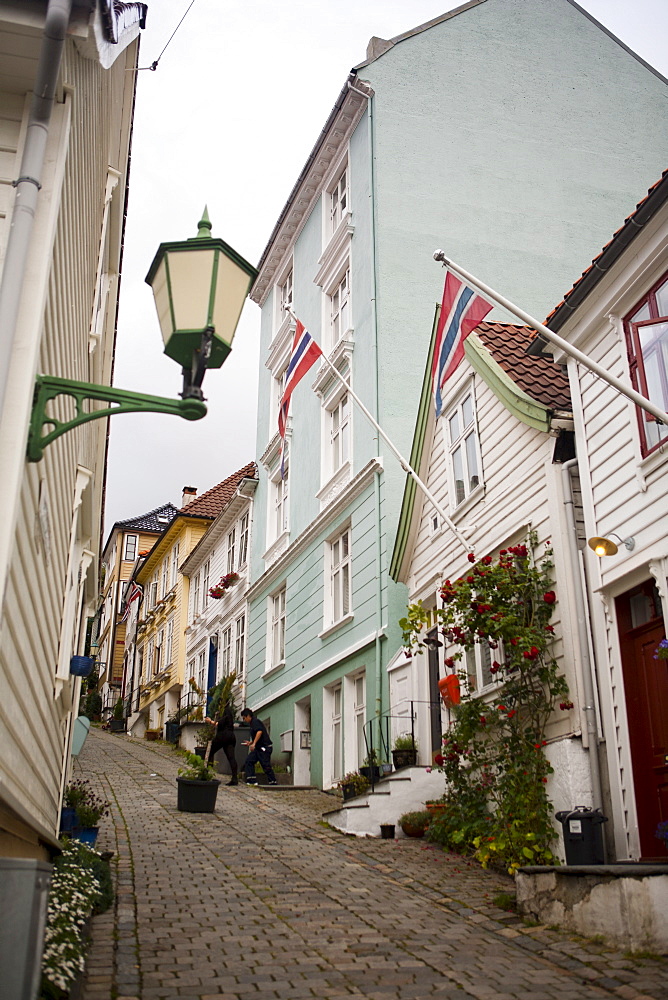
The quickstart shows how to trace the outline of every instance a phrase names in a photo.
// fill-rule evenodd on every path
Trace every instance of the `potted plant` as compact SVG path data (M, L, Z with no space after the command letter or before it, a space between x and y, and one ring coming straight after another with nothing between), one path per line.
M444 796L436 800L430 800L425 803L425 808L433 818L443 815L448 810L449 804Z
M216 778L216 773L214 768L206 763L203 758L195 754L186 753L185 758L189 767L179 769L179 776L176 780L178 789L177 802L177 810L182 811L204 813L210 813L214 812L220 780Z
M63 800L63 806L61 812L60 832L64 833L71 834L77 825L76 809L78 805L82 804L87 795L87 784L82 781L74 781L69 783L65 790Z
M370 750L362 765L359 770L361 775L362 775L370 781L379 782L381 775L381 770L378 758L378 753L374 750Z
M115 704L111 721L110 728L112 732L121 732L125 731L124 704L122 697L119 695L118 699Z
M86 782L78 781L70 784L66 790L64 800L69 808L73 808L75 814L74 823L68 832L74 838L93 847L97 839L99 827L99 821L109 808L109 803L97 796Z
M146 728L144 735L146 740L151 741L156 741L160 738L162 734L162 730L159 728Z
M341 778L338 784L342 792L344 802L356 796L363 794L368 789L370 784L369 779L359 772L350 772Z
M431 819L429 811L425 810L413 811L405 813L399 818L399 824L403 832L406 836L416 838L423 837Z
M196 734L197 744L194 751L196 755L202 758L206 757L206 751L209 743L213 738L215 734L216 728L213 724L208 723L198 728Z
M392 757L395 770L407 766L415 766L417 762L417 755L418 745L412 734L406 733L397 736L394 742L394 747L392 751Z

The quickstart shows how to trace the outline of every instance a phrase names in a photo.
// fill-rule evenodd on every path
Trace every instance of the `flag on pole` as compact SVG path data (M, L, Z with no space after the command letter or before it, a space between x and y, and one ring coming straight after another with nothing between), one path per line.
M443 407L442 391L444 384L457 368L464 355L464 342L469 333L478 325L491 310L493 306L447 269L442 304L437 329L432 371L432 388L437 419L440 415Z
M285 374L285 384L283 394L280 402L278 422L281 439L281 477L285 479L284 458L285 435L291 395L297 384L322 354L322 350L305 329L302 323L297 319L291 355Z
M139 585L132 581L128 589L125 600L125 604L122 617L121 618L121 622L126 622L129 617L132 603L143 596L143 588Z

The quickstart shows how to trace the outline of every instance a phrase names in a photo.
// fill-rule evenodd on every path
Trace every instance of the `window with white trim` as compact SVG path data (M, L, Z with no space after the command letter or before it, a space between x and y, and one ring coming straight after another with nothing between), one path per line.
M270 539L275 540L288 530L289 520L289 508L288 504L289 498L289 469L285 467L285 478L281 479L280 465L271 482L271 522Z
M348 527L329 543L330 605L331 625L351 614L351 535L350 528Z
M153 675L154 642L152 638L147 642L146 653L146 673L147 679L151 679Z
M293 272L292 267L287 273L283 281L279 287L279 326L288 316L288 310L292 308L293 300Z
M162 563L161 576L161 591L160 589L161 598L164 598L168 592L169 588L169 562L167 558L165 558Z
M241 615L236 621L235 649L234 666L238 678L242 678L245 661L245 615Z
M173 646L174 618L170 618L167 624L166 633L164 659L164 666L167 667L172 664Z
M126 534L124 542L124 550L123 561L130 561L134 562L137 556L138 540L138 535L134 534Z
M239 522L239 528L238 565L240 568L246 565L248 558L249 534L249 513L245 513L241 518Z
M202 611L206 608L209 599L210 575L210 560L207 559L203 565L202 574Z
M162 669L162 656L164 637L164 629L160 629L157 633L155 639L155 645L153 669L156 676Z
M232 626L230 623L222 632L221 636L220 661L222 676L227 676L230 674L232 665Z
M347 213L349 196L348 187L348 169L346 164L343 168L334 186L329 192L329 221L330 225L329 234L333 235L342 220Z
M335 347L350 327L350 269L347 265L336 285L329 293L327 297L329 309L330 348Z
M454 502L452 506L459 506L481 484L482 479L474 398L472 389L446 414L445 421Z
M198 653L197 662L197 683L199 688L204 692L206 691L206 651L203 650Z
M284 585L271 599L271 650L270 667L275 667L285 662L285 639L286 617L286 588Z
M172 548L171 557L171 563L170 584L171 588L175 586L177 582L178 572L179 550L179 544L177 541Z
M199 614L200 606L200 590L201 586L200 573L198 572L193 579L193 591L192 610L193 620Z
M668 277L665 273L660 280L644 297L624 319L624 325L632 386L661 409L668 410ZM668 427L660 423L645 411L637 408L642 454L647 455L668 438Z
M357 756L356 767L360 766L367 756L366 744L364 737L365 712L366 708L365 699L366 695L365 684L365 674L360 674L354 678L353 682L354 686L354 701L353 710L356 744Z
M227 564L226 573L231 573L235 571L236 528L234 528L227 534Z
M330 454L331 470L332 474L339 470L350 459L350 398L345 392L329 412Z
M156 574L151 581L149 585L149 609L151 610L155 608L157 603L158 597L158 579Z
M331 760L332 766L331 779L333 785L343 776L343 750L342 727L342 686L340 683L331 690L331 718L332 752Z

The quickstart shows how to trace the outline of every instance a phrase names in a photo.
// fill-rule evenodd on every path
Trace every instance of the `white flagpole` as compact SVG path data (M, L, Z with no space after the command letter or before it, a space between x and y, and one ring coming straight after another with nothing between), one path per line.
M461 533L418 475L387 436L370 412L354 392L345 378L323 352L322 357L326 364L332 372L346 388L348 393L370 422L398 460L403 469L415 482L424 495L431 503L441 518L447 525L467 551L473 551L472 546ZM298 319L290 308L289 313L297 323Z
M442 250L436 250L433 255L435 260L440 261L461 277L475 286L480 292L494 300L498 304L522 319L524 323L540 332L545 339L561 349L619 392L627 397L663 424L668 425L668 414L642 395L613 375L588 356L574 347L567 341L465 270L446 256Z

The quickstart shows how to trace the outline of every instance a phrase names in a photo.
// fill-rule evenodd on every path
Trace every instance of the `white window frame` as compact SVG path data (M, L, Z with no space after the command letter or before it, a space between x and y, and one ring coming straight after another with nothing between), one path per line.
M164 598L167 594L169 590L169 561L166 556L162 563L161 572L161 598Z
M350 200L350 192L348 159L339 167L334 184L328 187L327 194L328 220L328 236L332 237L336 232L340 224L350 212L349 204Z
M465 389L445 411L441 420L444 438L444 446L448 464L448 472L453 510L457 509L484 490L484 483L480 447L477 411L473 380L470 380ZM457 491L457 454L461 462L463 491ZM472 472L469 466L473 459L477 467L477 483L472 484ZM471 416L469 421L465 413L466 402L470 402ZM453 419L458 419L457 436L453 434Z
M238 567L241 568L247 564L249 549L250 517L249 511L241 516L238 524L239 530L238 561Z
M236 525L228 532L227 541L226 573L230 573L234 572L236 568L235 563L236 537Z
M193 577L192 614L192 621L198 616L200 607L200 595L201 585L200 574L199 572Z
M289 493L290 473L288 456L286 455L284 467L285 473L285 478L281 478L280 462L270 479L270 486L269 523L268 539L271 545L289 533Z
M325 568L324 605L323 609L324 613L323 631L319 637L324 638L330 631L339 627L353 619L352 556L352 536L350 523L339 528L326 542L324 562Z
M234 669L239 680L243 677L245 665L245 644L246 618L245 613L237 617L235 625Z
M285 664L286 615L286 602L287 588L285 583L280 589L270 596L269 600L270 616L270 625L269 634L270 646L268 659L269 669L275 669Z
M219 660L222 676L228 676L232 671L232 638L233 626L231 621L221 630L220 649L220 656Z
M335 282L326 293L327 323L327 330L328 342L330 351L334 349L346 336L352 328L351 313L350 262L346 260L345 265Z
M205 611L209 598L209 594L208 594L210 583L210 559L208 559L203 563L202 576L201 603L202 611Z
M164 663L165 668L171 666L173 658L173 643L174 621L173 617L168 620L166 628Z
M124 550L123 561L133 562L136 560L138 551L139 537L137 534L126 534L124 538ZM131 549L133 554L129 554Z
M149 610L153 610L156 606L158 601L158 578L156 573L149 583Z
M206 673L207 669L206 654L206 649L200 650L197 655L197 683L199 688L203 691L206 697L206 680L207 682Z
M170 587L174 587L176 585L178 577L179 544L177 541L172 548L171 557L171 576Z

